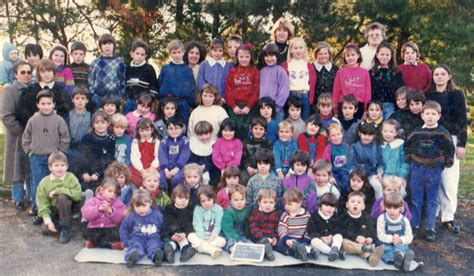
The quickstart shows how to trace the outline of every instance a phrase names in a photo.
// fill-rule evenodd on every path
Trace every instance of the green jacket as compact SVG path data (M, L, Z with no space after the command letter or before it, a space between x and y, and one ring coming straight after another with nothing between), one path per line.
M249 236L248 234L249 232L248 221L247 217L248 217L247 207L244 207L241 211L236 210L230 206L224 211L224 214L222 220L222 232L226 238L230 238L236 241L239 241Z
M57 179L51 180L50 174L42 179L38 186L36 194L36 201L38 209L38 216L42 218L47 220L51 218L52 208L57 205L58 197L61 195L66 195L74 201L79 201L81 197L81 187L79 182L77 178L71 172L67 172L63 180ZM49 198L49 193L54 190L57 190L53 198Z
M160 191L156 197L155 196L153 200L155 204L155 205L161 207L160 211L163 211L165 207L171 204L172 202L168 195L165 192L161 191Z

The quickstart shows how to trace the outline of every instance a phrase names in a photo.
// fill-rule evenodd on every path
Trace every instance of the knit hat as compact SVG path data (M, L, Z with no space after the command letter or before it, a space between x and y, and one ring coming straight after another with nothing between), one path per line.
M76 50L81 50L85 52L87 52L87 48L86 48L85 44L79 41L74 42L71 46L70 53L72 53Z
M14 44L7 42L5 42L3 46L2 52L3 58L5 61L7 60L11 62L13 61L9 60L9 54L14 51L18 52L18 50Z

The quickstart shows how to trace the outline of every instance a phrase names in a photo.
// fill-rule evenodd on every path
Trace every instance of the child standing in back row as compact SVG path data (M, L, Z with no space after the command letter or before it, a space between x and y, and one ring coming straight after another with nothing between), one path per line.
M70 67L74 78L74 82L75 86L82 86L88 89L88 74L90 65L84 62L86 56L87 50L86 45L78 40L71 45L70 50L71 56L73 61L69 65L69 69Z
M52 60L56 67L55 82L59 85L64 87L69 96L71 96L74 88L75 87L73 74L70 68L65 66L68 62L67 50L62 46L57 45L51 50L49 58Z

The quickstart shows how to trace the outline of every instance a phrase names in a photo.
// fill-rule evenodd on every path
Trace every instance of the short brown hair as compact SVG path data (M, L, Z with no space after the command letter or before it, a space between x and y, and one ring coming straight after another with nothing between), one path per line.
M285 120L281 121L278 125L278 132L281 129L289 128L292 131L294 131L294 127L292 123L288 120Z
M333 62L332 61L332 58L331 47L329 43L322 41L317 43L314 49L314 58L317 59L317 54L323 49L327 49L329 56L329 61Z
M415 42L411 42L411 41L403 44L401 50L401 56L403 60L404 58L406 49L408 48L412 48L416 53L417 55L417 59L420 58L420 51L418 46Z
M296 188L291 188L284 193L283 198L283 202L286 204L288 204L292 202L302 203L303 201L303 194Z
M326 133L327 131L328 137L332 131L337 129L341 131L342 134L344 134L344 130L342 126L338 123L331 123L327 128Z
M196 104L198 105L202 105L202 95L205 93L213 94L215 98L213 104L222 106L223 102L219 92L215 86L211 84L205 84L201 90L197 95L196 100Z
M331 163L326 160L322 159L318 160L314 163L313 168L315 172L318 171L324 171L328 173L330 175L332 171L332 167Z
M62 152L58 151L59 152L54 152L49 155L48 160L48 166L50 166L54 163L59 161L64 162L67 164L68 164L68 160L66 155Z
M32 70L32 65L23 60L21 60L16 63L15 64L12 69L14 74L17 74L18 72L18 68L21 66L26 65L30 67L30 70Z
M148 55L149 53L149 48L148 44L144 41L140 39L135 39L132 43L131 47L131 51L133 52L138 48L143 48L145 50L145 54Z
M109 33L104 33L106 34L102 34L99 38L98 44L100 49L104 44L111 43L113 44L113 48L115 51L117 44L117 42L115 38Z
M358 107L358 102L354 95L350 94L348 94L344 96L343 95L341 107L342 109L342 105L345 103L353 105L355 108L356 110Z
M276 191L270 188L263 188L259 190L257 197L257 201L260 202L262 199L267 198L272 198L276 203L277 199L277 196Z
M184 52L184 46L181 40L177 39L173 39L175 40L172 40L168 43L167 48L168 54L170 54L172 50L179 49L183 50L183 54Z
M424 104L422 109L422 113L423 112L428 109L434 110L441 114L442 109L441 108L440 104L438 102L431 100L427 100Z
M241 184L237 184L237 185L229 190L229 198L231 198L234 193L239 193L245 198L247 198L246 188L242 185Z
M385 209L390 208L399 208L403 207L403 199L400 193L394 192L392 192L385 195L383 200L384 206Z
M344 48L343 54L342 56L344 65L345 64L347 64L347 62L345 58L346 53L351 50L355 51L356 53L359 57L357 61L359 64L363 61L360 49L359 48L356 44L350 43L351 44L347 44Z
M89 99L89 92L87 88L83 86L75 86L71 95L71 97L73 100L75 96L79 95L84 96L88 99Z
M362 197L362 198L364 201L365 203L366 195L361 191L353 191L348 195L347 200L348 200L352 197L357 196Z
M190 199L191 195L191 193L189 189L182 184L178 184L173 190L172 195L171 193L171 198L173 201L174 202L177 197L181 198L183 197L187 199Z
M198 188L197 196L198 200L198 204L201 205L200 201L201 195L203 195L210 199L212 199L215 201L216 194L212 186L208 185L203 185Z
M271 39L274 41L276 41L276 32L279 28L283 27L284 28L288 31L288 40L289 40L293 37L295 33L294 26L288 19L284 17L281 17L273 24L271 32Z
M153 200L151 195L149 191L144 189L136 189L133 193L130 205L130 209L133 211L135 210L135 206L139 207L140 206L144 206L145 204L149 204L153 205Z
M213 132L213 128L212 124L207 121L200 121L195 125L194 130L195 134L199 136L200 135L211 133Z
M317 106L332 106L333 102L332 101L332 95L329 93L324 93L320 95L319 96L317 100Z

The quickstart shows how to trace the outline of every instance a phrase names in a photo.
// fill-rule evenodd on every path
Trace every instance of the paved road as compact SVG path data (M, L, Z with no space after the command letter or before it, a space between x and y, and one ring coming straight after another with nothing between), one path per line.
M0 198L0 275L126 275L132 274L149 275L192 275L267 275L324 274L335 275L341 274L374 275L370 272L355 270L340 270L307 265L277 268L258 268L249 266L233 267L212 266L172 267L165 267L157 268L150 266L138 266L131 270L122 265L82 263L76 263L73 258L76 253L84 246L84 241L80 238L78 223L73 227L74 238L68 245L60 245L56 238L41 236L39 227L31 225L31 218L24 213L18 213L11 207L12 203L4 198ZM451 275L455 274L474 275L474 219L473 206L468 207L464 206L460 211L460 219L464 232L457 236L440 231L439 237L442 243L437 245L419 240L415 242L414 249L418 260L422 260L425 264L424 274L438 274ZM391 272L381 272L380 274L398 274Z

